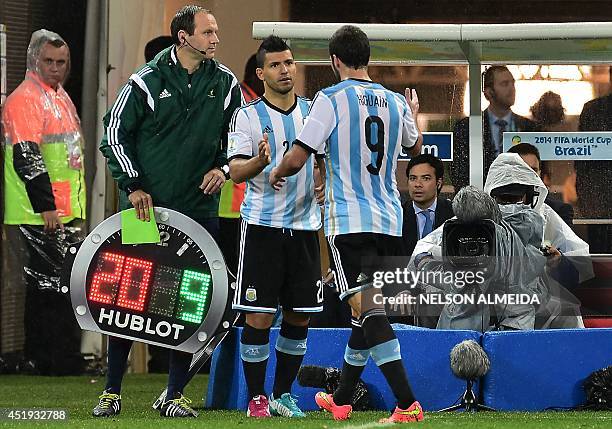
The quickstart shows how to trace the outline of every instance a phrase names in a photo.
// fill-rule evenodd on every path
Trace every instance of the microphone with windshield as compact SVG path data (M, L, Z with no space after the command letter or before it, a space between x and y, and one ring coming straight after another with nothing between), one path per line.
M488 411L495 411L495 410L480 403L478 398L473 391L473 386L474 382L484 376L488 371L490 367L490 361L486 353L476 341L472 340L465 340L454 346L450 353L450 364L453 374L460 379L466 380L466 389L459 403L438 411L454 411L462 408L466 411L477 411L481 410Z

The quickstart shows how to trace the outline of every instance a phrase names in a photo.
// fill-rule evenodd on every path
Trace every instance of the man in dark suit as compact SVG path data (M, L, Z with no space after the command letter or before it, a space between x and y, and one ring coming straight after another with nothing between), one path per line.
M575 161L574 165L576 172L576 190L578 198L578 208L582 218L589 218L612 219L612 194L610 190L612 171L612 161L602 161ZM579 131L612 131L612 94L589 101L584 106L579 119ZM612 225L589 225L588 232L588 239L591 253L612 253ZM612 67L610 73L612 79Z
M443 223L454 216L451 203L448 199L438 197L443 181L444 170L442 161L438 158L429 154L422 154L410 159L406 171L408 179L408 189L411 200L406 202L403 207L404 212L402 236L404 242L406 255L411 255L418 240L424 237Z
M483 74L483 92L490 105L482 112L483 130L483 143L484 173L485 179L492 161L503 151L503 131L537 131L537 125L533 121L513 113L511 109L515 101L515 82L513 76L506 66L500 65L495 65L488 68ZM469 118L465 117L456 123L453 131L454 137L453 160L451 167L451 178L456 191L469 184Z
M535 171L537 175L541 177L541 163L539 151L536 147L528 143L520 143L510 148L508 152L513 153L517 153L529 167ZM574 213L573 208L571 205L555 199L549 193L544 202L554 210L563 220L568 226L573 227L573 221Z

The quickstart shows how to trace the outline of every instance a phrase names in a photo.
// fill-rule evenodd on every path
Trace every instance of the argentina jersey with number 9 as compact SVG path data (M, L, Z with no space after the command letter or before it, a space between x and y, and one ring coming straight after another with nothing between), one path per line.
M395 175L398 156L402 146L410 149L416 142L418 133L409 108L404 97L373 82L354 79L349 79L320 91L315 98L306 123L298 139L318 151L320 144L325 144L327 167L325 229L326 235L333 235L363 232L371 232L401 237L402 211Z

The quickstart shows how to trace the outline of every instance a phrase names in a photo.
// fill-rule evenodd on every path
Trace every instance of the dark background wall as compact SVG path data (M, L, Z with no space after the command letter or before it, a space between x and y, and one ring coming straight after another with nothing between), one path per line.
M608 0L441 0L338 0L334 1L322 0L301 0L290 2L290 20L300 22L345 22L368 23L512 23L602 21L612 20L612 2Z
M71 50L71 62L72 70L71 75L65 87L80 112L82 77L85 22L87 0L1 0L0 5L0 22L7 26L7 81L8 93L15 89L23 79L25 72L25 55L31 34L35 30L43 28L56 32L65 39Z

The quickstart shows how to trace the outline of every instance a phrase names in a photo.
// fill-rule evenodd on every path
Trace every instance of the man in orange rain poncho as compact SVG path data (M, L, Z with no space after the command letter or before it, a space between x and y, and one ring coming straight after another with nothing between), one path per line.
M38 371L45 374L78 372L82 361L79 356L80 336L68 301L51 289L57 289L59 273L67 243L79 240L81 219L85 219L85 186L83 162L83 137L75 107L62 85L70 71L70 53L67 44L58 34L45 30L39 30L33 33L27 52L27 69L25 79L8 97L2 113L2 120L5 136L4 188L5 202L4 220L9 246L8 256L13 264L9 271L23 274L22 266L29 277L25 303L25 343L23 352L26 359L34 359ZM21 287L22 277L18 274L9 282L5 282L3 292Z

